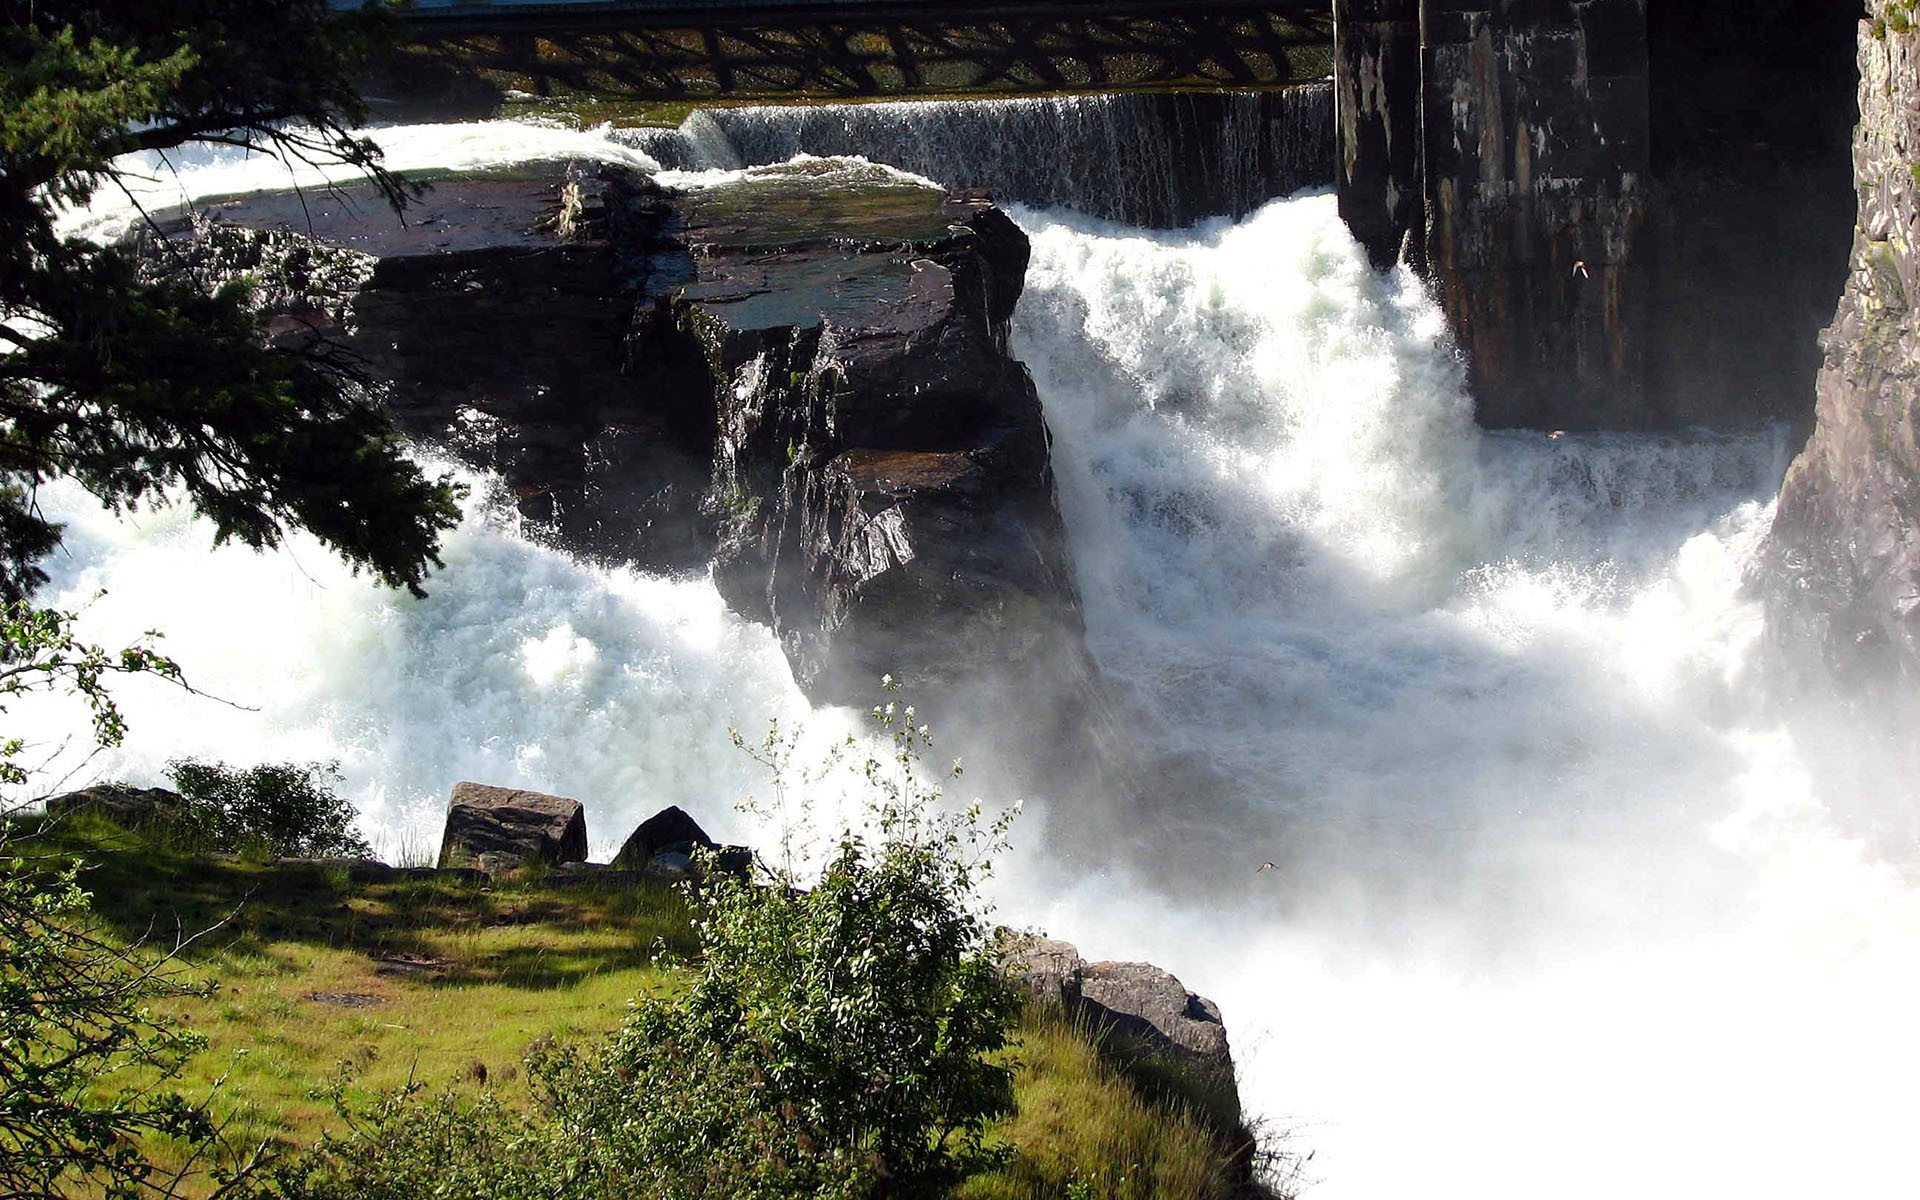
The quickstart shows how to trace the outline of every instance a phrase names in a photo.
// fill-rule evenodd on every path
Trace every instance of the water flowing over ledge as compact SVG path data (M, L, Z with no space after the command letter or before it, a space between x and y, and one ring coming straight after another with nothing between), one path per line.
M1243 217L1275 197L1334 181L1332 85L1319 83L1278 91L1208 93L1139 93L1030 99L740 107L697 110L676 130L616 131L613 136L669 166L690 169L728 169L785 162L798 154L863 156L957 187L983 187L1004 203L1071 208L1089 215L1152 227L1182 226L1210 216Z

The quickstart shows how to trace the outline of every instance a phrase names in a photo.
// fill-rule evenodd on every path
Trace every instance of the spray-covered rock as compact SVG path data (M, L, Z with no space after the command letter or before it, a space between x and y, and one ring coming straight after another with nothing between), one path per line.
M1854 677L1920 679L1920 33L1878 22L1861 24L1859 121L1854 154L1859 213L1846 292L1823 340L1825 359L1817 384L1816 431L1788 472L1760 573L1771 638L1789 660L1816 659Z

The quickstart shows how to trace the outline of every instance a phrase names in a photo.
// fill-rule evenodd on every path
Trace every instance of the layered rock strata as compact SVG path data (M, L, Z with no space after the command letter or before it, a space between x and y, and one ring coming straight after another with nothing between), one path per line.
M1860 115L1853 154L1859 206L1846 290L1823 340L1825 356L1818 378L1815 432L1788 472L1760 569L1771 640L1792 666L1828 665L1850 680L1920 680L1920 266L1920 31L1879 19L1862 23L1859 41ZM1902 0L1876 0L1875 16L1912 9Z

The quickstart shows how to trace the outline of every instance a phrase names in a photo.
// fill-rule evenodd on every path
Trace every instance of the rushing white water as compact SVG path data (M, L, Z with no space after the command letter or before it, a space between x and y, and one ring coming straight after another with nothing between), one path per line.
M1028 815L1002 888L1002 915L1078 941L1089 954L1160 961L1224 1006L1250 1107L1290 1131L1320 1197L1905 1196L1920 1074L1920 909L1910 883L1833 818L1913 798L1880 734L1853 727L1818 747L1751 704L1758 614L1737 587L1783 464L1774 438L1492 435L1476 431L1438 312L1408 277L1371 274L1325 196L1304 196L1191 234L1153 235L1061 214L1021 212L1036 252L1015 336L1045 399L1094 652L1133 710L1157 775L1139 803ZM273 555L209 549L207 529L173 509L115 521L63 486L41 497L71 528L49 595L107 641L157 627L198 686L252 710L129 684L129 744L86 770L156 781L167 757L198 754L239 762L339 757L368 829L390 848L430 848L449 783L464 777L556 790L586 800L597 853L659 804L684 803L725 837L751 833L726 807L757 780L724 729L808 715L770 635L727 614L709 582L586 568L526 542L485 498L485 480L424 603L356 581L307 539ZM387 133L434 165L560 153L584 135L493 126ZM168 186L232 192L231 171L271 174L215 161ZM24 731L50 741L72 723L45 710ZM850 718L816 712L825 737Z
M1036 247L1016 343L1045 397L1096 657L1140 709L1154 756L1198 763L1172 795L1127 815L1129 847L1159 835L1147 861L1096 875L1053 906L1048 922L1107 954L1148 954L1220 1000L1241 1049L1250 1106L1296 1131L1325 1196L1893 1195L1905 1189L1904 1134L1920 1111L1907 1082L1920 1067L1920 1039L1904 1016L1920 979L1920 911L1910 886L1832 822L1812 761L1790 734L1755 718L1750 661L1760 617L1737 589L1783 465L1773 438L1492 435L1474 430L1438 312L1409 278L1373 276L1324 195L1281 202L1240 225L1163 238L1063 217L1024 216ZM1113 820L1053 815L1054 840L1098 853ZM1910 775L1867 770L1868 804L1911 801ZM1850 753L1892 765L1865 729ZM1140 902L1143 875L1164 903Z

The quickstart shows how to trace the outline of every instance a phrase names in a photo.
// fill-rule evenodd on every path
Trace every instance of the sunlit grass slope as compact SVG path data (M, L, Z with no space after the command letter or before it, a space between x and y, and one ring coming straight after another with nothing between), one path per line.
M539 879L485 886L444 876L367 882L342 869L282 865L203 855L92 816L78 816L33 842L34 853L70 854L91 864L85 878L98 915L115 937L163 951L185 940L179 959L187 973L218 982L212 997L171 1001L171 1011L210 1039L176 1085L191 1097L213 1090L234 1140L299 1147L342 1127L327 1089L343 1079L349 1100L414 1083L489 1090L511 1103L525 1103L519 1063L536 1041L582 1039L613 1031L636 992L674 987L676 975L654 962L663 948L682 956L697 951L686 899L665 884L600 889ZM1206 1123L1204 1095L1188 1096L1055 1013L1030 1011L1012 1048L1018 1109L994 1134L1017 1149L1008 1167L965 1185L965 1200L1208 1198L1231 1196L1233 1145Z

